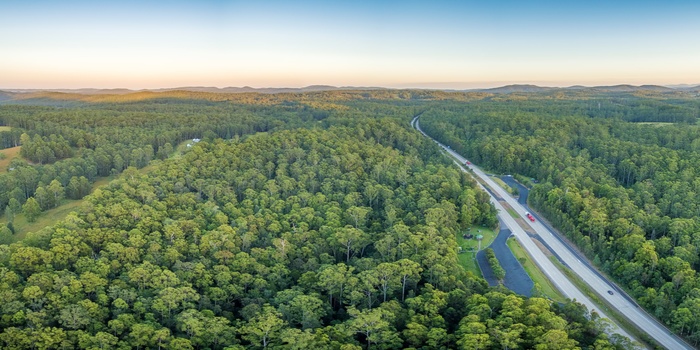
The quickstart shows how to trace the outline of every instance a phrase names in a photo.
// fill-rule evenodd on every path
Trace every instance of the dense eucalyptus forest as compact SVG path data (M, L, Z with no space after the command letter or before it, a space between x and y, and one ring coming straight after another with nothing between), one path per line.
M625 95L603 100L578 92L567 95L508 95L384 90L323 92L299 94L220 94L181 92L102 95L36 94L0 104L0 149L21 146L20 155L0 171L0 205L5 215L0 228L0 347L7 349L235 349L244 348L349 349L627 349L630 341L607 333L608 324L576 303L554 303L542 297L524 298L502 288L493 288L458 264L455 235L471 225L496 226L496 213L483 192L430 142L408 127L412 117L422 112L424 130L488 168L539 179L532 192L532 203L605 270L623 283L643 305L691 340L700 328L700 290L695 278L700 242L695 169L698 165L697 102L682 97ZM80 207L63 219L18 239L11 223L18 214L33 220L67 199L83 199ZM116 179L90 193L93 181L109 176ZM659 127L630 123L641 121L682 123ZM192 138L203 139L180 152L174 150Z

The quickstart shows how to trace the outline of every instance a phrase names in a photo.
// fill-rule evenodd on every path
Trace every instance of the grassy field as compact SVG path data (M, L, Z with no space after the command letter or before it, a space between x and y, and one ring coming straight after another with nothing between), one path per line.
M558 302L564 302L566 298L562 295L544 274L534 262L516 239L512 238L507 240L508 246L536 285L539 286L539 292L543 294L547 297Z
M13 224L15 229L14 241L19 241L23 239L28 232L35 232L47 226L51 226L58 221L63 219L71 212L77 209L84 200L70 200L66 199L57 207L46 211L41 214L34 223L28 223L23 213L16 214ZM97 188L105 185L111 181L114 177L100 177L93 183L91 192ZM0 218L0 223L6 223L7 219L4 215Z
M92 187L91 192L95 190L97 188L103 186L107 184L115 178L114 176L111 176L107 177L101 177L96 180L93 184Z
M494 230L485 227L477 226L456 234L458 246L462 247L462 253L458 253L458 258L461 265L467 270L478 276L482 276L481 272L476 262L475 257L476 250L478 249L478 243L475 238L469 239L465 239L462 235L470 233L474 235L480 234L484 236L481 246L482 250L488 247L494 240L497 234Z
M12 128L8 126L0 126L0 132L5 131L10 131Z
M14 241L19 241L25 238L27 233L37 231L47 226L50 226L63 219L71 212L76 210L80 206L84 200L69 200L67 199L62 201L58 207L42 212L34 223L28 223L23 213L16 214L13 223L15 230ZM107 177L100 177L93 183L91 192L97 188L105 185L116 178L113 176ZM155 167L155 163L138 170L142 173L146 173ZM0 218L0 224L5 224L8 220L3 214Z
M76 210L84 200L63 200L61 204L57 207L46 211L41 214L34 223L28 223L22 213L16 214L13 223L15 230L14 240L19 241L25 238L27 233L37 231L47 226L50 226L63 219L71 212ZM93 184L91 192L97 188L105 185L116 178L113 176L97 178ZM138 170L142 174L146 174L157 166L161 161L159 160L154 160L147 166ZM178 146L177 151L173 153L172 158L177 157L183 153L186 148L186 143L183 143L182 151ZM15 156L19 151L20 146L10 149L0 150L0 152L6 152L12 149ZM6 223L7 219L0 211L0 224ZM1 166L6 160L8 164L10 157L7 159L0 161ZM0 169L0 172L5 171L6 166Z
M16 146L18 147L9 148L0 150L0 154L1 153L5 156L4 159L0 159L0 173L3 173L7 171L7 168L13 158L19 157L19 153L21 148L21 146Z
M63 219L71 212L75 210L84 200L64 200L61 205L53 209L47 210L40 215L34 223L28 223L23 213L17 214L13 222L16 234L13 237L14 241L21 241L30 232L35 232L47 226L50 226ZM6 223L6 219L4 216L0 221L0 223Z

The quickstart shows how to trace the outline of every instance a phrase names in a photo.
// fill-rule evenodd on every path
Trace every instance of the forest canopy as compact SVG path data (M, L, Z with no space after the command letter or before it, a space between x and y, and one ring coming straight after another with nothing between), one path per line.
M10 237L0 245L0 344L6 349L101 348L236 349L241 348L414 349L589 349L630 348L629 340L607 334L608 324L575 302L557 304L541 297L525 298L502 288L493 288L458 264L455 234L474 224L494 227L498 220L487 196L468 175L456 169L435 145L408 127L412 117L422 113L426 131L488 167L534 177L544 182L533 189L533 203L563 229L573 225L572 238L615 277L649 266L644 284L627 283L635 291L655 290L648 302L657 305L663 293L674 293L661 313L672 320L689 319L673 325L681 335L693 332L694 273L698 261L688 261L694 241L670 228L694 232L694 213L680 197L665 205L661 184L646 185L672 165L665 157L677 152L676 172L662 178L682 182L681 173L691 167L683 161L693 151L692 133L629 124L629 116L645 109L675 104L681 112L673 112L667 121L690 122L687 112L693 102L632 96L607 114L595 112L596 103L572 95L560 102L550 95L535 95L520 104L520 96L389 90L277 94L138 93L132 96L79 96L48 94L0 106L0 124L12 127L0 132L0 147L22 147L21 153L0 176L0 202L8 224L0 225L0 237ZM19 214L38 217L68 199L84 199L75 213L18 241L12 239L11 218ZM623 144L659 152L660 159L648 170ZM108 176L117 179L89 194L92 182ZM606 164L599 157L618 157L614 167ZM578 223L602 217L603 225ZM634 194L643 184L650 195ZM560 200L578 194L566 207ZM558 198L554 190L571 187ZM653 238L646 223L656 224ZM667 235L666 251L659 248Z

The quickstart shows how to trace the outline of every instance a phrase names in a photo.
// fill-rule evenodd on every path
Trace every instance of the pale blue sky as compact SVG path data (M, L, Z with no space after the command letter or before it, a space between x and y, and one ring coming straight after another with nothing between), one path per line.
M682 1L384 1L116 1L0 1L0 88L52 88L111 87L146 88L200 85L213 86L301 86L320 84L343 86L430 87L468 88L520 83L547 85L656 84L700 83L700 2Z

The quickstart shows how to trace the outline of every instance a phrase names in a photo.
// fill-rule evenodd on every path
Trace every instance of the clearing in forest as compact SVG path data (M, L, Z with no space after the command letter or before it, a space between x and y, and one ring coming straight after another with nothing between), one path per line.
M3 173L7 171L7 167L8 167L12 159L19 157L19 153L21 148L21 146L16 146L18 147L14 147L0 150L0 154L4 154L4 157L0 157L0 169L0 173Z
M482 235L483 237L481 244L481 250L486 249L492 243L496 236L496 232L492 229L481 226L476 226L462 232L458 232L456 236L458 246L463 248L460 253L458 250L458 259L460 263L466 270L471 272L478 276L482 276L481 272L476 262L475 257L478 247L478 242L476 239L476 235ZM464 238L469 237L470 234L472 238Z

